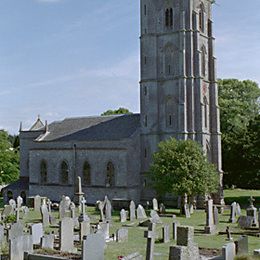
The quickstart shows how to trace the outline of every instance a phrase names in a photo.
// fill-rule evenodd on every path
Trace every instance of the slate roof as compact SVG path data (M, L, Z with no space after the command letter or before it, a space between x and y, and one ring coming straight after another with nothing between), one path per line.
M71 118L67 118L62 121L59 121L51 123L48 128L48 133L43 135L39 137L36 141L66 141L93 141L118 140L128 138L132 136L140 127L140 114L131 114L129 115L121 115L105 116L91 117Z

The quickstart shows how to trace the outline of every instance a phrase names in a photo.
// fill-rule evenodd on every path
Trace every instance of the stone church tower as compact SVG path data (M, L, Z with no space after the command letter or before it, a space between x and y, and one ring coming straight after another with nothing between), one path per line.
M195 140L201 144L209 160L217 165L220 176L220 190L214 201L220 203L222 196L221 141L218 100L218 91L216 79L216 59L214 55L214 38L212 34L212 4L210 0L141 0L141 75L140 88L141 110L141 175L143 189L142 198L152 196L146 187L146 179L145 174L148 170L152 159L152 155L156 150L159 142L173 136L178 139L190 139Z

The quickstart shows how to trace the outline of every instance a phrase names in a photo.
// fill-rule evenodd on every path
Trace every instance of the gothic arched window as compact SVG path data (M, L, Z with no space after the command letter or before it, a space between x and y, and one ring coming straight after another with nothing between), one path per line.
M169 9L166 9L165 14L165 24L167 28L170 24L169 17Z
M114 186L115 184L115 179L114 181L115 175L114 177L115 171L115 170L114 166L112 162L108 162L106 170L106 186L109 187Z
M47 183L47 164L45 160L42 160L40 164L40 183L43 184Z
M173 24L173 10L171 7L169 13L170 18L169 19L170 25L172 28Z
M88 162L86 161L83 166L83 184L86 185L91 185L91 168Z
M206 97L204 96L203 102L204 104L204 126L207 130L208 126L208 102Z
M60 174L60 178L61 184L66 184L68 183L69 175L69 169L68 165L66 161L62 161L61 165Z
M204 78L206 75L206 49L204 45L201 50L201 74Z
M204 32L205 26L205 8L203 4L203 3L200 4L199 17L199 27L202 32Z

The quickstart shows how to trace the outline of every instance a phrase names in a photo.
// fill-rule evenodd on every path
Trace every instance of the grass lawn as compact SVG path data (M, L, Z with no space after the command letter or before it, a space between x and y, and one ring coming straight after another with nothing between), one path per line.
M195 240L199 245L200 248L211 248L220 249L226 242L226 235L208 235L204 234L204 228L206 220L206 215L204 210L197 210L189 219L179 216L179 209L168 209L166 213L174 214L181 225L185 225L194 226L195 232ZM138 252L145 256L146 246L146 238L144 238L144 232L148 228L137 227L137 222L136 225L132 227L127 227L129 235L128 242L119 243L113 242L109 242L105 251L105 259L110 260L116 260L121 255L125 256L131 253ZM158 238L155 244L155 254L154 259L163 260L168 260L169 250L170 246L175 245L175 241L171 240L168 244L164 244L159 241L162 236L161 225L157 225L157 230ZM260 191L230 190L226 190L224 195L230 198L236 198L235 201L241 203L241 198L247 198L251 195L258 198L260 195ZM224 214L219 215L219 224L216 230L224 232L228 225L230 228L231 232L244 232L238 228L236 223L234 224L228 223L229 217L229 210L225 210ZM113 212L113 221L110 228L110 234L115 233L118 228L123 227L119 220L119 212ZM249 251L252 255L253 250L260 247L260 238L251 236L249 236ZM24 219L24 223L28 223L39 222L40 218L41 218L40 213L37 213L30 211L29 215ZM87 211L93 223L98 221L100 215L95 211L94 207L88 207ZM173 220L172 218L162 218L162 222L171 224ZM58 234L58 228L47 228L45 232L49 232L53 231ZM231 235L235 240L241 235ZM243 209L241 214L246 215L245 210ZM58 212L54 212L54 216L58 217ZM170 226L171 233L170 237L172 238L172 226ZM124 224L128 224L131 222L127 222Z

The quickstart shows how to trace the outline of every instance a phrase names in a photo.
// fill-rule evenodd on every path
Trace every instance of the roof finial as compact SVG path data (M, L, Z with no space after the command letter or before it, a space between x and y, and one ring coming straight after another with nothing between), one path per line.
M19 128L19 132L22 132L22 122L21 120Z

